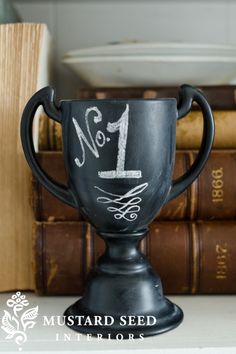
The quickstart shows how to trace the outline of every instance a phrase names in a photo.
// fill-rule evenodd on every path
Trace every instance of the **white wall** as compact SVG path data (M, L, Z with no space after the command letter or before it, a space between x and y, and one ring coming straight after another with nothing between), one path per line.
M74 97L79 81L60 61L66 51L73 49L104 44L109 42L129 40L158 41L181 41L199 43L236 43L236 1L183 1L151 1L140 0L134 1L66 1L21 1L17 0L16 6L23 20L27 21L46 22L54 39L55 53L55 69L56 75L55 84L59 97L68 98Z

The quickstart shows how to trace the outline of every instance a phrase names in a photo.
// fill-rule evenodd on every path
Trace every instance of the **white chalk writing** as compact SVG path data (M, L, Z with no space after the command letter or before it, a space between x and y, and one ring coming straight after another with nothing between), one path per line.
M76 159L75 157L75 162L78 167L82 167L84 165L85 161L85 152L84 143L86 144L89 149L93 154L96 158L99 158L99 154L98 150L91 133L88 120L89 113L93 111L98 114L94 117L94 123L99 123L102 119L102 115L98 108L96 107L91 107L86 110L85 117L85 121L87 130L91 143L89 142L83 132L78 123L74 117L72 117L72 120L76 130L77 135L79 139L82 151L82 158L81 162L78 157ZM100 147L104 145L105 143L105 139L104 134L100 131L98 131L96 135L96 142Z
M127 139L128 135L129 113L129 106L127 103L125 110L121 116L118 121L112 123L108 122L106 129L108 133L112 133L119 132L118 144L117 163L115 170L102 171L98 171L98 176L101 178L111 179L122 178L141 178L142 174L141 170L125 170L125 162ZM95 141L92 136L89 124L88 117L91 112L95 112L94 121L96 124L102 121L102 115L100 111L97 107L91 107L86 110L85 116L85 120L87 132L89 139L89 141L86 137L79 124L73 116L72 119L80 144L82 152L82 157L81 161L78 157L75 158L75 162L78 167L82 167L84 165L86 158L85 153L85 149L84 145L86 145L95 157L98 158L100 157L98 149L104 146L106 142L110 142L110 137L106 137L104 133L100 130L97 131L95 138Z
M98 174L100 178L106 178L110 179L121 178L141 178L142 174L140 170L125 170L125 159L127 140L128 133L129 111L129 105L127 104L124 112L119 120L113 123L108 122L107 127L107 132L113 133L119 131L118 149L117 162L116 170L104 171L99 171Z
M141 197L137 197L137 195L143 192L147 187L149 183L144 183L133 188L129 191L122 195L108 192L97 186L93 187L101 192L106 196L101 196L97 197L97 201L104 204L111 204L111 206L108 206L107 209L109 212L114 213L114 218L118 220L120 219L124 219L131 222L137 219L137 214L140 210L140 203L143 199Z

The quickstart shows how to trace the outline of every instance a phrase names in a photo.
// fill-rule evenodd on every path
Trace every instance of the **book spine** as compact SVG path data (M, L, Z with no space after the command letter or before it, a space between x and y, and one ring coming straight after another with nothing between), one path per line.
M78 92L78 97L85 100L88 99L105 99L122 98L126 99L131 98L159 98L172 97L178 99L179 91L179 87L173 87L153 87L152 88L144 87L113 88L109 87L105 88L81 88ZM212 108L212 109L217 110L234 110L236 107L236 86L232 85L219 85L217 86L199 86L198 88L203 92Z
M151 224L149 233L142 243L141 248L148 257L154 269L161 277L165 294L231 294L236 293L236 269L235 265L236 251L236 239L235 234L236 222L160 222ZM36 287L36 291L41 294L70 295L74 294L81 295L85 289L86 277L98 258L103 252L105 248L102 239L98 237L90 224L83 222L37 223L35 227L35 242L34 252Z
M203 130L203 122L202 113L199 111L193 111L188 114L186 118L177 121L176 139L176 145L177 149L199 149L201 142ZM213 147L217 149L236 149L236 137L235 133L236 117L236 110L226 111L213 111L215 122L215 137ZM61 125L58 123L43 117L45 118L40 120L40 131L48 133L46 138L43 134L39 140L39 151L52 150L62 151L62 146Z
M48 59L49 41L49 36L46 25L33 23L0 24L0 115L1 119L0 128L0 139L1 143L0 152L1 169L0 182L0 240L1 244L0 255L0 291L11 291L17 289L33 289L34 287L31 265L32 227L34 219L31 207L28 202L31 198L31 172L27 165L23 151L20 136L20 118L26 103L33 93L47 84L47 74L50 67ZM33 130L33 137L37 136L37 120L38 114L36 113ZM0 7L3 4L1 0ZM6 1L3 3L11 3Z
M205 86L199 87L203 92L214 111L216 130L214 145L215 148L236 148L236 138L234 133L234 129L236 118L236 86L230 85L226 86ZM124 99L135 98L155 98L172 97L178 99L179 87L157 87L149 88L141 87L139 88L112 88L80 89L77 96L81 99L109 99L120 98ZM202 135L202 113L198 111L198 106L193 104L193 111L183 120L177 121L177 130L176 145L178 149L199 149ZM59 123L46 119L42 119L40 123L42 127L40 130L45 132L46 136L42 135L40 139L39 151L50 150L62 150L61 127Z
M51 221L49 222L58 221L72 221L76 220L79 221L84 220L83 216L81 215L80 211L67 205L54 196L49 192L33 177L32 185L33 195L32 207L34 212L34 216L36 220L41 221ZM37 153L37 159L39 163L46 172L54 179L63 184L67 184L67 178L64 165L63 157L60 152L46 153Z
M236 205L235 201L236 185L232 176L236 175L236 150L213 150L204 169L197 180L183 193L172 201L165 205L157 216L157 220L225 220L236 219ZM41 221L76 221L83 220L83 217L79 211L62 203L37 182L34 180L34 199L33 206L36 220ZM44 170L55 179L62 183L67 184L67 179L62 154L58 152L51 152L49 153L42 153L38 154L39 161ZM177 178L185 173L193 162L196 156L196 152L192 151L177 151L173 178Z

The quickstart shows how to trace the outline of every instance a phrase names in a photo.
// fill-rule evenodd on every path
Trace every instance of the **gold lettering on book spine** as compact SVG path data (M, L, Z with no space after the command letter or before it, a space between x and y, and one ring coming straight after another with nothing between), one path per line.
M223 167L220 167L220 168L212 170L211 177L212 175L212 180L211 184L212 190L212 202L214 203L218 203L223 202L224 192L223 188L224 186L224 180L223 182L224 172Z
M227 264L227 260L228 252L227 243L222 244L216 244L216 249L215 247L216 255L216 279L220 280L221 279L227 279L227 273L228 269Z

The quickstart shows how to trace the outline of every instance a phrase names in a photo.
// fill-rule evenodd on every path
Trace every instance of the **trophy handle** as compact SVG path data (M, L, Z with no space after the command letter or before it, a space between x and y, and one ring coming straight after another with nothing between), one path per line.
M178 108L178 114L177 119L183 118L191 109L193 101L197 103L201 109L203 114L204 123L203 134L200 149L198 154L194 162L188 171L182 176L178 178L172 182L172 186L166 202L167 202L173 199L183 192L198 176L202 170L208 158L213 144L214 136L214 130L215 130L213 114L211 108L204 95L197 89L191 86L187 85L182 85L180 89L179 100L177 110Z
M64 202L68 204L73 207L77 208L78 207L73 196L73 194L70 188L64 185L59 183L52 178L42 169L37 161L34 148L32 134L33 121L35 113L38 107L42 105L46 114L52 119L60 123L62 117L60 109L56 105L54 101L55 96L53 88L49 87L45 87L34 94L27 103L23 112L21 123L21 139L23 148L27 161L33 172L39 181L46 189L57 197Z

